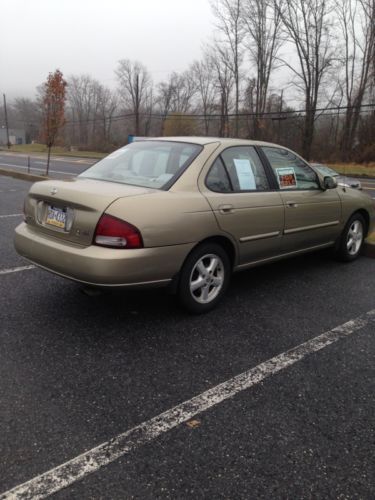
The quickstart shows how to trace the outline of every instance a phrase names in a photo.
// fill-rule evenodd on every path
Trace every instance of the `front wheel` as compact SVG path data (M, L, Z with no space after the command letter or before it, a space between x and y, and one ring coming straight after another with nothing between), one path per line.
M338 249L336 253L338 258L343 261L348 262L357 258L360 253L364 240L366 228L366 224L362 215L358 213L352 216L347 223L341 236Z
M182 268L179 282L178 295L180 301L184 308L193 313L198 314L206 312L215 307L224 294L228 285L231 272L230 262L227 254L223 248L219 245L214 243L207 243L199 246L189 255Z

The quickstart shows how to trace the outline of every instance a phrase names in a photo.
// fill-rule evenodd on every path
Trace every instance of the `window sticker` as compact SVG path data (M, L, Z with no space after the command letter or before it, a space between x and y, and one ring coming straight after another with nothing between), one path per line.
M234 159L233 161L235 166L240 188L242 190L256 190L256 184L254 175L249 159Z
M288 167L286 168L276 168L277 176L280 189L288 189L297 187L297 181L295 171L293 167Z

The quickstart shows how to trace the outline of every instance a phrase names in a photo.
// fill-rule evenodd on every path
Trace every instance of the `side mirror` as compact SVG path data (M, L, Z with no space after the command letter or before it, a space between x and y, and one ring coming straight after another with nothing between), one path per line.
M324 179L323 183L324 189L329 190L327 189L332 189L336 188L338 184L337 183L336 179L330 176L325 176Z

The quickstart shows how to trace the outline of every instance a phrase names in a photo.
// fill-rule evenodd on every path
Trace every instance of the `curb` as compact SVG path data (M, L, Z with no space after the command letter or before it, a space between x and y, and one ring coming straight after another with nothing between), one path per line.
M0 175L2 175L12 177L18 179L30 181L34 182L38 181L49 180L49 177L37 175L35 174L30 174L22 172L17 172L13 170L3 169L5 168L0 168Z

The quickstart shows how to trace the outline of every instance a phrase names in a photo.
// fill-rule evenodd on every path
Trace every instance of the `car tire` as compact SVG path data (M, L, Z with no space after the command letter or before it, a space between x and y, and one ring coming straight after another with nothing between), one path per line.
M366 223L364 217L360 213L356 213L349 219L341 235L336 252L336 257L343 262L349 262L355 260L360 254L365 237L366 231Z
M214 308L224 295L230 280L231 266L229 258L225 250L219 245L215 243L203 243L194 249L187 258L181 270L178 288L178 298L181 305L189 312L195 314L205 313Z

